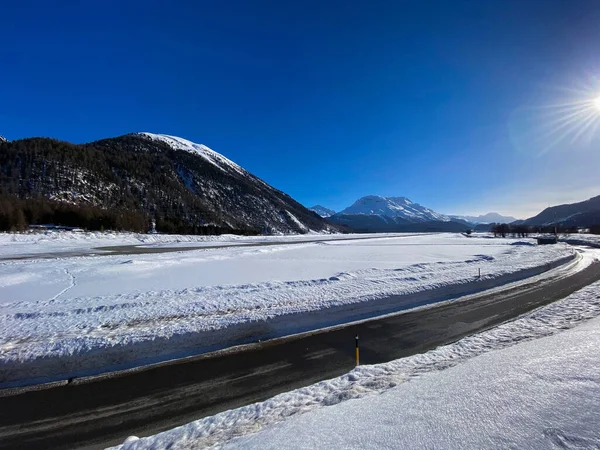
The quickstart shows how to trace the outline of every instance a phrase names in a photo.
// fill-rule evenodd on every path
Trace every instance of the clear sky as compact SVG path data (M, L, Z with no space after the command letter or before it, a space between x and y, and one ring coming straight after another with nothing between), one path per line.
M551 204L581 200L600 194L600 154L594 116L576 109L600 94L600 0L574 0L302 1L37 1L3 2L0 18L0 133L10 139L44 135L79 143L139 131L172 134L208 145L308 206L318 203L339 211L363 195L404 196L443 213L471 214L495 211L524 218Z

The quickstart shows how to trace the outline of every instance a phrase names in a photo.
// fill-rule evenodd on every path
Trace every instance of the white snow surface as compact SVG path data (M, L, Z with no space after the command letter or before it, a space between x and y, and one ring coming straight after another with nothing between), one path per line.
M232 169L242 175L246 176L249 174L243 168L219 153L202 144L198 144L188 140L179 137L162 134L158 134L146 132L141 132L137 134L156 141L160 141L165 143L175 150L181 150L201 156L204 159L223 170L227 168Z
M471 293L538 274L574 258L573 250L568 245L536 246L526 241L467 238L457 235L433 235L361 239L251 247L239 245L226 248L155 254L38 259L0 262L0 386L7 387L130 367L328 326L428 304Z
M590 245L596 247L600 247L600 235L589 234L585 234L574 234L560 235L558 240L573 243L579 245Z
M317 234L313 233L288 235L262 236L216 235L188 235L146 234L126 232L80 232L47 231L43 232L15 233L0 233L0 258L9 258L32 257L38 255L49 255L58 256L62 253L79 252L93 254L102 254L98 247L130 245L175 247L176 246L204 246L282 242L294 242L306 240L327 240L338 239L343 240L362 239L366 237L401 236L401 234L358 235L352 234L345 235L339 234Z
M443 448L596 449L600 447L600 317L600 283L595 283L568 297L513 321L424 353L378 365L361 366L343 376L275 396L269 400L217 414L150 437L130 441L114 448L122 450L223 448L228 449L316 449Z

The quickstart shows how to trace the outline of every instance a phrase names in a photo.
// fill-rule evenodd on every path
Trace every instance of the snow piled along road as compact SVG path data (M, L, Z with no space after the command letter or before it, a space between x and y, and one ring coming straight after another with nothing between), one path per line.
M15 386L136 366L346 322L418 306L478 291L538 274L573 258L574 251L567 245L537 246L522 241L472 238L442 234L420 236L321 242L263 247L235 247L161 254L65 258L50 260L7 261L0 263L0 387Z
M559 239L562 242L566 242L575 245L588 245L596 248L600 248L600 235L586 234L578 234L574 233L572 234L565 234L560 236Z
M600 372L600 282L589 286L564 299L513 321L424 353L378 365L361 366L346 375L276 396L267 401L228 411L143 439L131 437L117 450L216 448L272 449L329 448L365 449L376 448L578 448L600 448Z

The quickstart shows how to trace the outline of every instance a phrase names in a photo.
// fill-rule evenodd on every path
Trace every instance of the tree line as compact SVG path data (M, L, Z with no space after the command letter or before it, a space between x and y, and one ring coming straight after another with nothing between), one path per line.
M253 235L260 232L210 204L191 187L182 183L175 158L183 158L206 183L225 183L222 173L199 158L166 148L160 145L141 147L139 138L127 137L97 142L92 144L76 145L52 139L36 138L0 143L0 231L21 231L33 224L50 224L78 227L90 230L121 230L144 232L149 230L151 221L155 219L157 232L188 234L216 234L229 233Z
M578 227L572 226L565 226L560 224L541 226L533 226L522 224L492 224L490 230L494 235L496 237L505 237L509 236L516 237L526 237L530 234L534 233L543 234L551 234L555 233L562 234L569 234L578 233L579 231ZM589 228L589 232L592 234L600 234L600 225L596 225Z
M21 199L13 195L6 195L0 194L0 231L26 231L30 225L44 225L48 224L80 228L91 231L103 231L108 230L121 231L146 232L150 229L152 217L144 212L122 208L104 208L86 205L73 204L55 201L42 197ZM195 226L187 224L183 219L177 217L160 216L156 217L156 230L163 233L176 234L190 234L215 235L227 233L232 234L253 235L258 234L258 230L248 229L235 229L213 225Z

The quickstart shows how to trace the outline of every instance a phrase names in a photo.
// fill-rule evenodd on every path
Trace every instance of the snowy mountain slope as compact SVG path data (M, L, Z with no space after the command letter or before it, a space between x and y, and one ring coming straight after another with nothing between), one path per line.
M453 219L457 219L464 220L471 223L476 224L506 223L510 223L516 221L517 219L511 216L504 216L495 212L491 212L486 214L477 216L473 216L463 215L465 216L457 215L450 215L449 217Z
M59 223L91 229L121 229L133 231L147 231L151 220L155 220L158 231L170 233L189 234L241 233L252 234L267 232L276 234L336 231L333 227L287 195L264 182L224 156L203 145L179 137L149 133L135 133L81 145L76 145L51 139L37 138L1 143L0 164L4 169L0 174L0 192L9 196L15 210L20 209L24 214L14 214L9 218L13 223L4 226L0 219L0 229L23 229L25 217L33 217L32 223Z
M351 206L328 218L330 222L348 227L356 232L442 232L457 232L466 231L471 225L459 220L454 220L447 216L436 212L404 197L386 197L370 195L359 199Z
M209 162L222 170L227 171L232 169L244 176L248 174L243 168L227 158L202 144L197 144L188 140L179 137L161 134L157 134L145 132L141 132L136 134L145 137L151 140L163 142L175 150L182 150L200 156Z
M447 221L434 221L412 222L399 217L393 218L388 216L359 214L349 215L337 214L328 218L330 222L347 227L357 233L405 232L464 232L472 227L468 223L455 220Z
M522 223L535 226L548 225L558 222L566 226L578 226L589 227L600 223L600 196L596 196L585 201L569 204L560 205L547 208L537 215L526 220Z
M8 142L8 141L5 137L0 135L0 142Z
M329 217L337 213L333 210L320 205L316 205L308 209L316 213L322 217L325 218Z
M448 216L436 212L430 209L413 202L405 197L384 197L372 195L358 199L354 204L338 213L341 215L357 215L357 214L386 216L392 218L400 218L412 222L442 221L447 222L451 220Z

